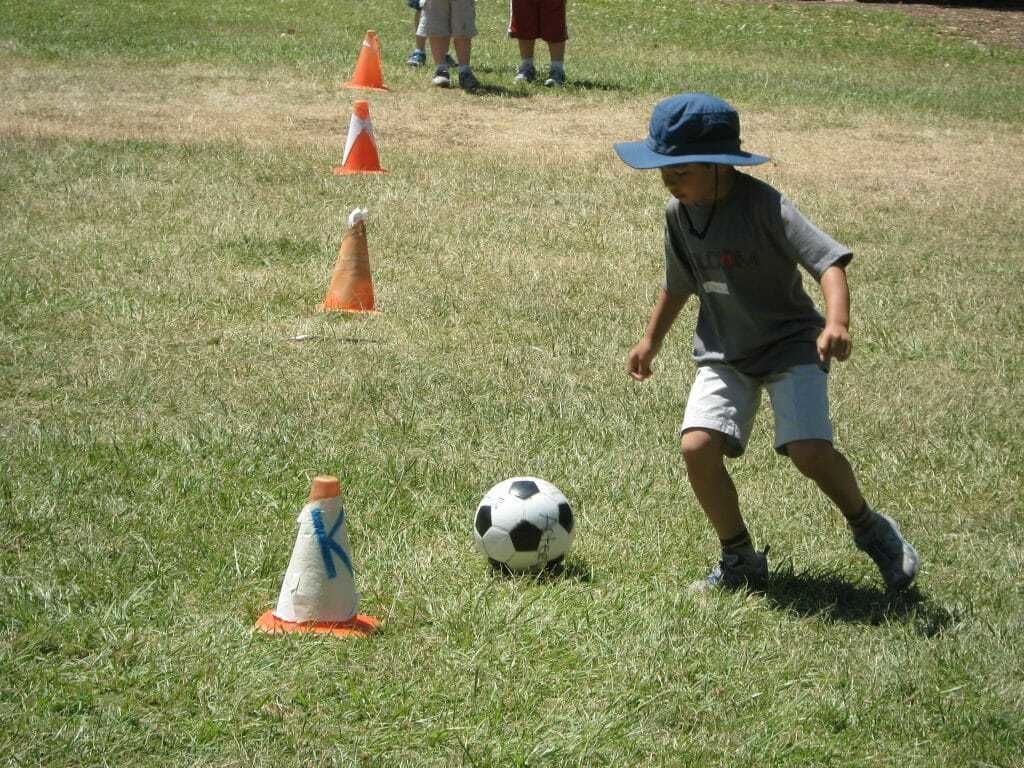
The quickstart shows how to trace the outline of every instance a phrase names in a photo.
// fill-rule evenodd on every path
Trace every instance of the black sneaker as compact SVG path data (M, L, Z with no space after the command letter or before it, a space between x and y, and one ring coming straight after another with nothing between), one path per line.
M480 87L480 83L474 74L471 70L459 71L458 77L459 87L465 90L470 91L474 90Z

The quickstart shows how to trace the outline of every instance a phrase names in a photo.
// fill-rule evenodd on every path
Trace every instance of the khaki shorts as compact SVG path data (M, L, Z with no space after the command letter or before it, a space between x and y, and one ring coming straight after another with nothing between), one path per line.
M811 364L794 366L778 374L756 379L748 376L726 364L707 364L699 367L687 403L680 433L698 428L716 431L726 435L726 456L738 457L745 451L760 402L762 388L767 389L775 420L774 448L780 453L786 453L785 446L792 441L814 439L833 442L833 431L829 413L827 391L827 373L816 365Z
M475 0L426 0L421 16L416 35L424 37L446 37L471 38L477 36L477 29L475 23Z

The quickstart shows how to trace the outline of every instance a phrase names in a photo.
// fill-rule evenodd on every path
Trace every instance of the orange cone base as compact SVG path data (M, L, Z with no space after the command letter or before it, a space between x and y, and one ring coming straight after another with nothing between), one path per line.
M333 169L333 175L365 174L367 173L384 174L388 172L384 169L368 170L353 170L344 168L344 166L335 166Z
M360 614L345 622L289 622L278 618L274 615L272 610L267 610L258 620L254 629L270 634L297 633L329 634L339 637L365 637L377 631L380 627L380 621L372 616Z
M315 307L323 312L342 312L346 314L380 314L380 309L352 309L351 307L329 306L326 304L317 304Z
M379 87L364 85L350 81L342 84L340 87L351 89L368 90L382 92L387 92L391 89L385 86Z

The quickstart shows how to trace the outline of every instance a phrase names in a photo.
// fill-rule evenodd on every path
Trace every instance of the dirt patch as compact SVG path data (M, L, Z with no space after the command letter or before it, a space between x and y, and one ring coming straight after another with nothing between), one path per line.
M934 22L944 33L969 39L980 44L993 44L1024 48L1024 2L1012 0L952 0L945 2L938 0L918 2L903 2L887 0L744 0L745 2L802 3L812 2L863 7L867 9L893 9Z
M149 140L179 143L224 142L259 148L292 147L314 148L328 166L340 162L350 117L348 95L322 89L287 72L254 75L190 65L157 69L134 66L64 66L0 60L0 92L6 93L5 108L0 114L0 139L65 138L77 140ZM803 111L744 112L745 145L774 158L763 171L783 182L851 184L862 192L890 188L894 164L898 164L900 177L916 189L945 197L952 179L978 173L998 187L1011 188L1024 172L1024 137L1008 126L981 124L948 128L865 115L855 123L833 125ZM593 162L620 169L611 149L612 142L644 137L651 98L481 100L460 92L413 91L381 94L374 99L372 119L384 166L398 155L436 154L440 142L450 157L477 155L508 159L510 163L571 167Z

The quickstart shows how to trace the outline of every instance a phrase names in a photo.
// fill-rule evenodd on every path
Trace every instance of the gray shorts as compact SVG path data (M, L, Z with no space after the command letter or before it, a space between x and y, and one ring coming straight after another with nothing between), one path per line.
M447 37L470 38L477 36L477 29L475 23L475 0L426 0L422 12L416 35L424 37Z
M780 373L763 378L752 378L725 364L708 364L699 366L687 403L680 433L697 428L718 431L726 436L726 456L739 457L745 450L760 402L762 388L767 388L775 420L774 448L784 454L786 444L798 440L817 439L833 442L833 430L829 415L826 372L812 364L794 366Z

